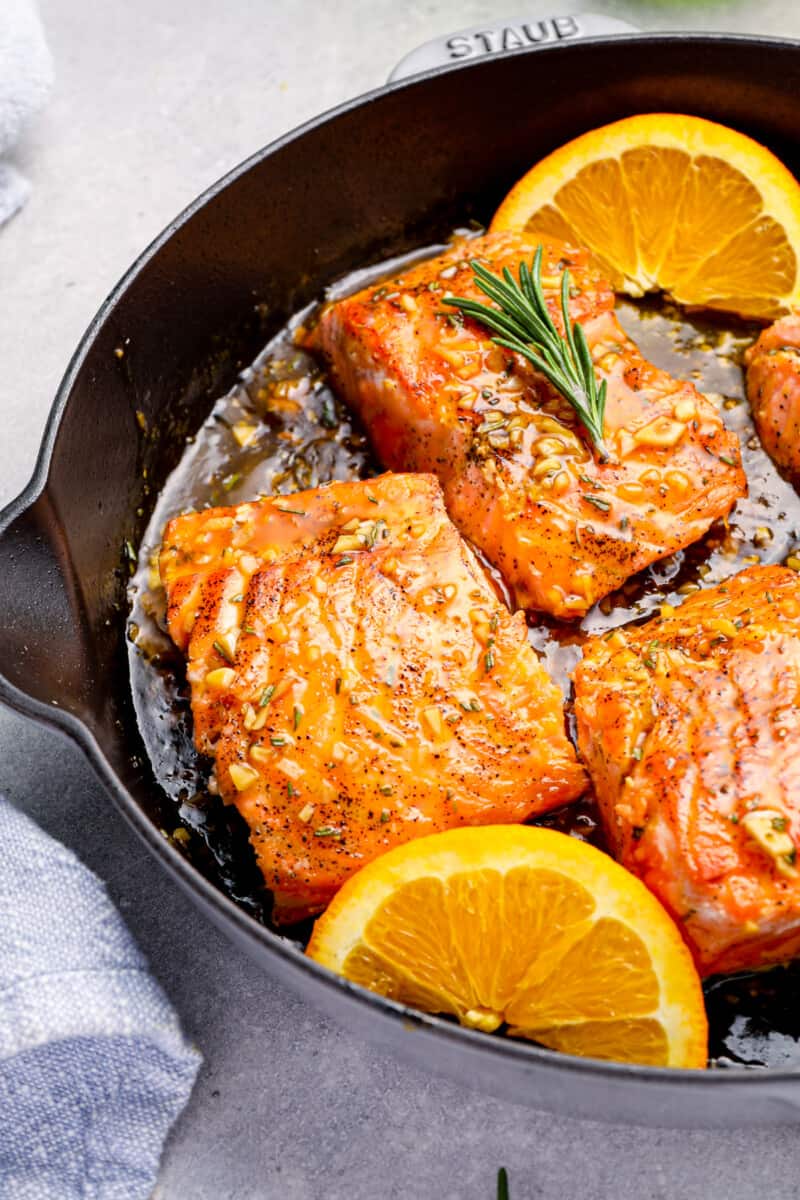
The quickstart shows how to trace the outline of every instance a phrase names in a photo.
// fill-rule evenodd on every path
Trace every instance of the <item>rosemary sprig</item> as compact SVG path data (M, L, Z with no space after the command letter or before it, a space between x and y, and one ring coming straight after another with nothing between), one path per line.
M499 335L492 339L496 344L522 354L572 406L589 434L601 460L606 462L608 454L604 441L604 420L607 386L605 380L598 384L584 331L579 323L570 321L568 304L571 285L569 271L564 269L561 284L561 308L566 336L559 333L548 311L541 284L542 245L536 249L530 268L524 261L519 264L518 281L506 266L500 278L476 260L471 261L475 284L497 307L463 297L445 296L443 301L480 322Z

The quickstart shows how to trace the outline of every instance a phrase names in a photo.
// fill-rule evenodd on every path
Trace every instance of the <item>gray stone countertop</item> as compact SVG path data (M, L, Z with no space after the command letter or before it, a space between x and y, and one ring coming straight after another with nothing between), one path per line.
M168 1142L156 1195L161 1200L422 1200L492 1200L498 1166L509 1168L513 1200L786 1200L797 1195L800 1142L795 1128L710 1133L636 1129L555 1118L409 1069L323 1021L311 1007L282 989L222 937L171 883L123 822L77 750L58 736L0 710L0 788L103 877L206 1060L193 1095ZM476 0L225 0L104 0L41 0L58 83L51 105L30 130L15 159L35 185L28 207L0 232L0 411L3 421L0 505L19 491L30 475L48 408L72 349L105 295L137 253L199 191L259 146L325 108L380 84L404 53L434 35L521 11L535 17L570 11L562 3L481 3ZM710 28L800 36L798 0L693 4L589 1L585 7L631 20L645 28Z

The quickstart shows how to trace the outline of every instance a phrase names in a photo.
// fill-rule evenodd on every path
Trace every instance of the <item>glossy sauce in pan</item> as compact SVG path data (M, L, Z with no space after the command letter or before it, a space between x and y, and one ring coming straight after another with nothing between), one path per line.
M162 831L199 867L257 919L269 922L269 900L257 871L241 817L206 791L207 764L193 748L190 708L182 658L164 632L163 595L151 566L166 520L184 509L242 502L262 494L287 493L333 479L365 477L380 471L363 433L328 386L320 365L293 345L292 329L313 314L303 313L274 338L229 394L219 399L205 423L188 442L183 457L161 493L143 541L130 587L129 654L133 699L145 748L155 777L174 804L174 828ZM692 591L717 582L752 562L782 562L800 544L800 499L759 446L744 397L740 355L758 332L755 326L688 316L667 304L618 302L619 320L647 357L676 376L692 379L720 407L726 424L740 435L750 496L739 502L727 522L715 525L701 542L650 567L596 606L579 626L538 619L531 623L529 639L569 698L569 676L587 634L649 616L665 601L676 604ZM711 1028L710 1054L713 1065L800 1066L800 963L787 968L710 981L705 988ZM595 804L590 796L539 821L602 846ZM345 294L441 249L433 246L417 254L351 274L329 291L328 296ZM296 939L305 940L308 929L297 929ZM243 424L248 438L241 446Z

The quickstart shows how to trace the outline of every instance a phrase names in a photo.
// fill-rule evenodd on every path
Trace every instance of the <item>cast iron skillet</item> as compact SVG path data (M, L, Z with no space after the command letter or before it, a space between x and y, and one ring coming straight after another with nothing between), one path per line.
M683 1072L606 1064L560 1056L521 1042L490 1038L405 1009L336 979L237 907L161 836L164 798L143 753L132 710L125 660L125 542L137 545L157 491L213 402L292 312L319 295L325 284L354 267L438 240L472 215L486 219L510 184L531 162L584 129L640 111L687 111L732 124L770 145L796 172L800 164L800 48L788 42L752 38L658 35L591 40L492 57L423 75L345 105L254 155L190 206L145 252L106 301L77 349L56 397L33 480L0 517L0 698L22 712L61 729L82 747L122 811L165 867L204 911L270 970L336 1019L413 1060L519 1102L594 1118L674 1125L770 1124L795 1120L800 1110L800 1073L776 1070ZM154 435L143 434L135 410L142 410Z

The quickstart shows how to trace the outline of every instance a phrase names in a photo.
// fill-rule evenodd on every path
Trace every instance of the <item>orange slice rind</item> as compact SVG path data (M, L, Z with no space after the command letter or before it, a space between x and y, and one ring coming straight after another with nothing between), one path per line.
M526 173L503 200L491 224L491 231L515 230L552 236L589 247L608 272L614 290L637 296L660 289L685 306L718 309L756 318L771 319L800 304L800 184L772 152L740 132L713 122L683 114L649 114L628 118L588 132L557 149Z
M490 1033L500 1029L571 1054L658 1066L703 1067L707 1056L707 1026L701 986L689 952L672 920L643 884L599 850L565 835L537 827L494 826L455 830L416 840L375 860L347 882L317 922L307 952L315 960L361 986L424 1011L449 1014L468 1027Z

